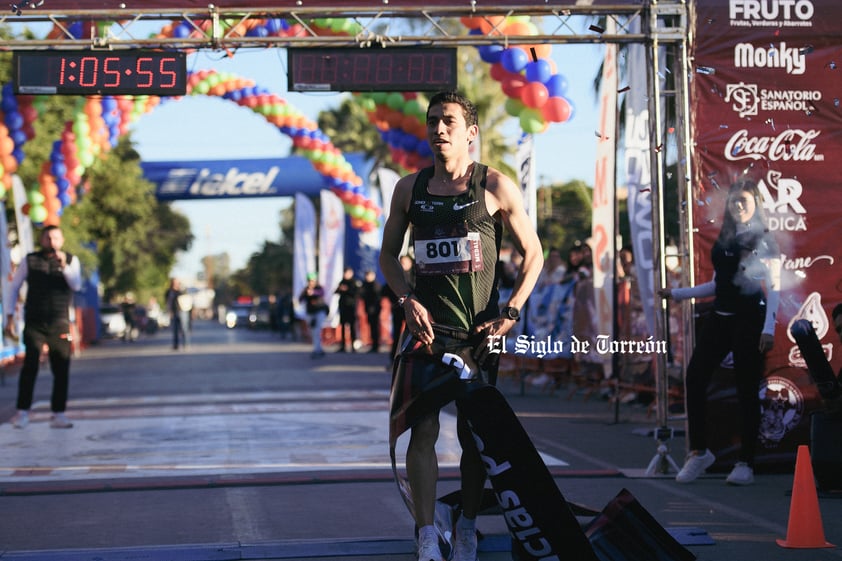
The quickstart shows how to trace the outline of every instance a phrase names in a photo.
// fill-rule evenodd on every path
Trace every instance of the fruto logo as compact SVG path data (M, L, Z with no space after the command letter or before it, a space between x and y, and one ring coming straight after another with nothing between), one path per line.
M812 26L812 20L815 10L813 4L810 0L730 0L729 15L732 26L785 26L789 27L802 26Z

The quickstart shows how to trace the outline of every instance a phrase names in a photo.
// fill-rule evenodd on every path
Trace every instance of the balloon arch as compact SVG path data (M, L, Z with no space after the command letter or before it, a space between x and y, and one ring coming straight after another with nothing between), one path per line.
M24 209L36 224L57 224L65 207L75 202L83 174L97 158L106 155L133 122L169 98L150 96L93 96L79 99L74 118L66 123L60 138L54 142L49 161L43 163L36 183L29 188ZM567 84L550 57L550 45L509 45L505 37L537 35L538 29L528 16L460 18L469 34L500 35L502 44L478 46L480 58L490 65L490 73L507 96L505 111L517 118L524 133L544 132L552 122L561 123L572 118L573 106L565 97ZM292 139L293 144L325 179L326 186L340 197L353 227L365 231L376 229L382 211L367 195L362 179L357 176L348 162L317 125L277 95L257 86L250 80L211 70L190 73L187 94L217 96L253 110ZM390 93L354 94L357 100L388 146L393 162L408 173L432 163L432 154L426 141L425 104L419 93ZM0 135L0 198L11 185L11 178L24 158L23 145L35 135L33 125L38 116L42 99L34 96L15 96L11 83L2 87ZM301 24L279 18L244 22L221 22L232 33L261 36L300 36L308 32ZM359 24L345 18L312 19L309 30L321 35L354 35ZM61 29L55 27L49 36L58 36L68 32L77 37L107 34L111 22L80 22ZM161 29L157 36L181 38L204 33L207 22L174 21Z
M163 102L171 102L181 98L161 98L153 96L91 96L79 99L73 119L67 122L59 140L53 142L49 160L42 164L37 182L28 189L25 210L36 224L57 224L64 208L77 199L76 186L80 185L84 173L98 157L105 156L137 119ZM381 210L366 194L363 180L357 176L350 164L317 125L276 94L257 86L250 80L211 70L190 73L188 80L188 95L203 95L220 97L256 112L292 139L293 145L325 179L325 186L340 197L354 227L363 231L370 231L377 227ZM23 144L34 137L33 122L38 118L41 99L31 96L15 96L10 83L3 88L0 100L4 124L0 126L0 160L3 189L11 185L11 177L24 157Z

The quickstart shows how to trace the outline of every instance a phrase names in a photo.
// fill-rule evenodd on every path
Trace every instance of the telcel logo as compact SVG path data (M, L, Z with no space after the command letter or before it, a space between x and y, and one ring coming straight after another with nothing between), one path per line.
M249 173L240 173L237 167L232 168L224 175L212 172L204 167L189 188L189 193L193 195L214 196L263 195L272 192L272 184L279 171L278 167L274 166L266 173L259 172Z
M784 20L788 21L799 20L803 22L810 20L814 13L814 6L810 0L730 0L730 20L744 19L742 20L769 21Z

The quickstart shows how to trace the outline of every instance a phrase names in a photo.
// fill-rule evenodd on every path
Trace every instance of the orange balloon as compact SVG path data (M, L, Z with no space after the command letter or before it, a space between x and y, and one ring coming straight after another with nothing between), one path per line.
M9 136L0 137L0 154L6 155L11 153L15 148L13 140Z
M534 27L527 24L523 22L516 21L503 26L501 30L504 35L524 36L529 35L534 35Z
M536 54L539 59L545 59L549 61L552 54L552 46L549 44L537 44L535 45L531 45L530 47L535 49Z
M462 24L469 29L473 29L480 28L483 18L479 17L461 17L460 20Z
M505 21L505 16L487 16L481 18L479 26L483 34L487 35L493 31L496 34L501 34L500 30Z

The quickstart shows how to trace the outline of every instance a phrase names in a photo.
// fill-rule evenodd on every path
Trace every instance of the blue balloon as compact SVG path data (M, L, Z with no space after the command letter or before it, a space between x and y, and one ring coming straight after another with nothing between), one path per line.
M76 39L81 39L83 34L84 29L82 21L77 21L73 23L68 27L68 32Z
M117 109L118 105L116 99L112 96L107 96L102 99L103 114L109 113Z
M21 129L17 129L9 132L9 136L13 141L15 146L21 146L27 142L27 137L25 133Z
M404 138L401 143L401 147L408 152L413 152L417 150L419 142L418 138L410 134L406 134Z
M10 112L5 115L4 121L9 130L14 130L22 128L24 124L24 120L20 113L14 112Z
M560 74L556 74L547 79L544 83L547 88L550 97L565 97L568 86L566 78Z
M525 68L529 61L527 54L522 49L513 47L503 51L501 58L501 65L508 71L514 73L518 73Z
M17 147L11 152L12 156L16 159L19 164L23 162L25 158L25 155L21 147Z
M269 33L274 35L286 30L289 28L289 24L283 19L276 19L270 19L266 21L266 27Z
M188 24L184 23L180 23L174 27L172 33L175 38L188 38L193 30Z
M57 197L61 203L62 207L69 206L72 202L72 200L69 194L65 191L63 192L59 192L58 197ZM59 214L59 216L61 211L60 209Z
M19 111L17 101L13 93L9 93L8 95L4 92L2 98L0 102L0 108L2 108L3 112L7 114Z
M51 172L54 177L63 177L66 175L67 169L64 163L54 162L51 167Z
M419 156L426 158L432 156L432 149L427 141L423 141L418 143L417 150Z
M252 37L265 37L269 35L269 32L265 26L256 26L251 28L247 31L246 35Z
M477 48L481 59L487 63L492 64L499 63L504 49L501 45L483 45Z
M552 69L549 63L545 60L540 60L529 62L526 66L525 76L529 82L537 82L544 83L552 77Z

